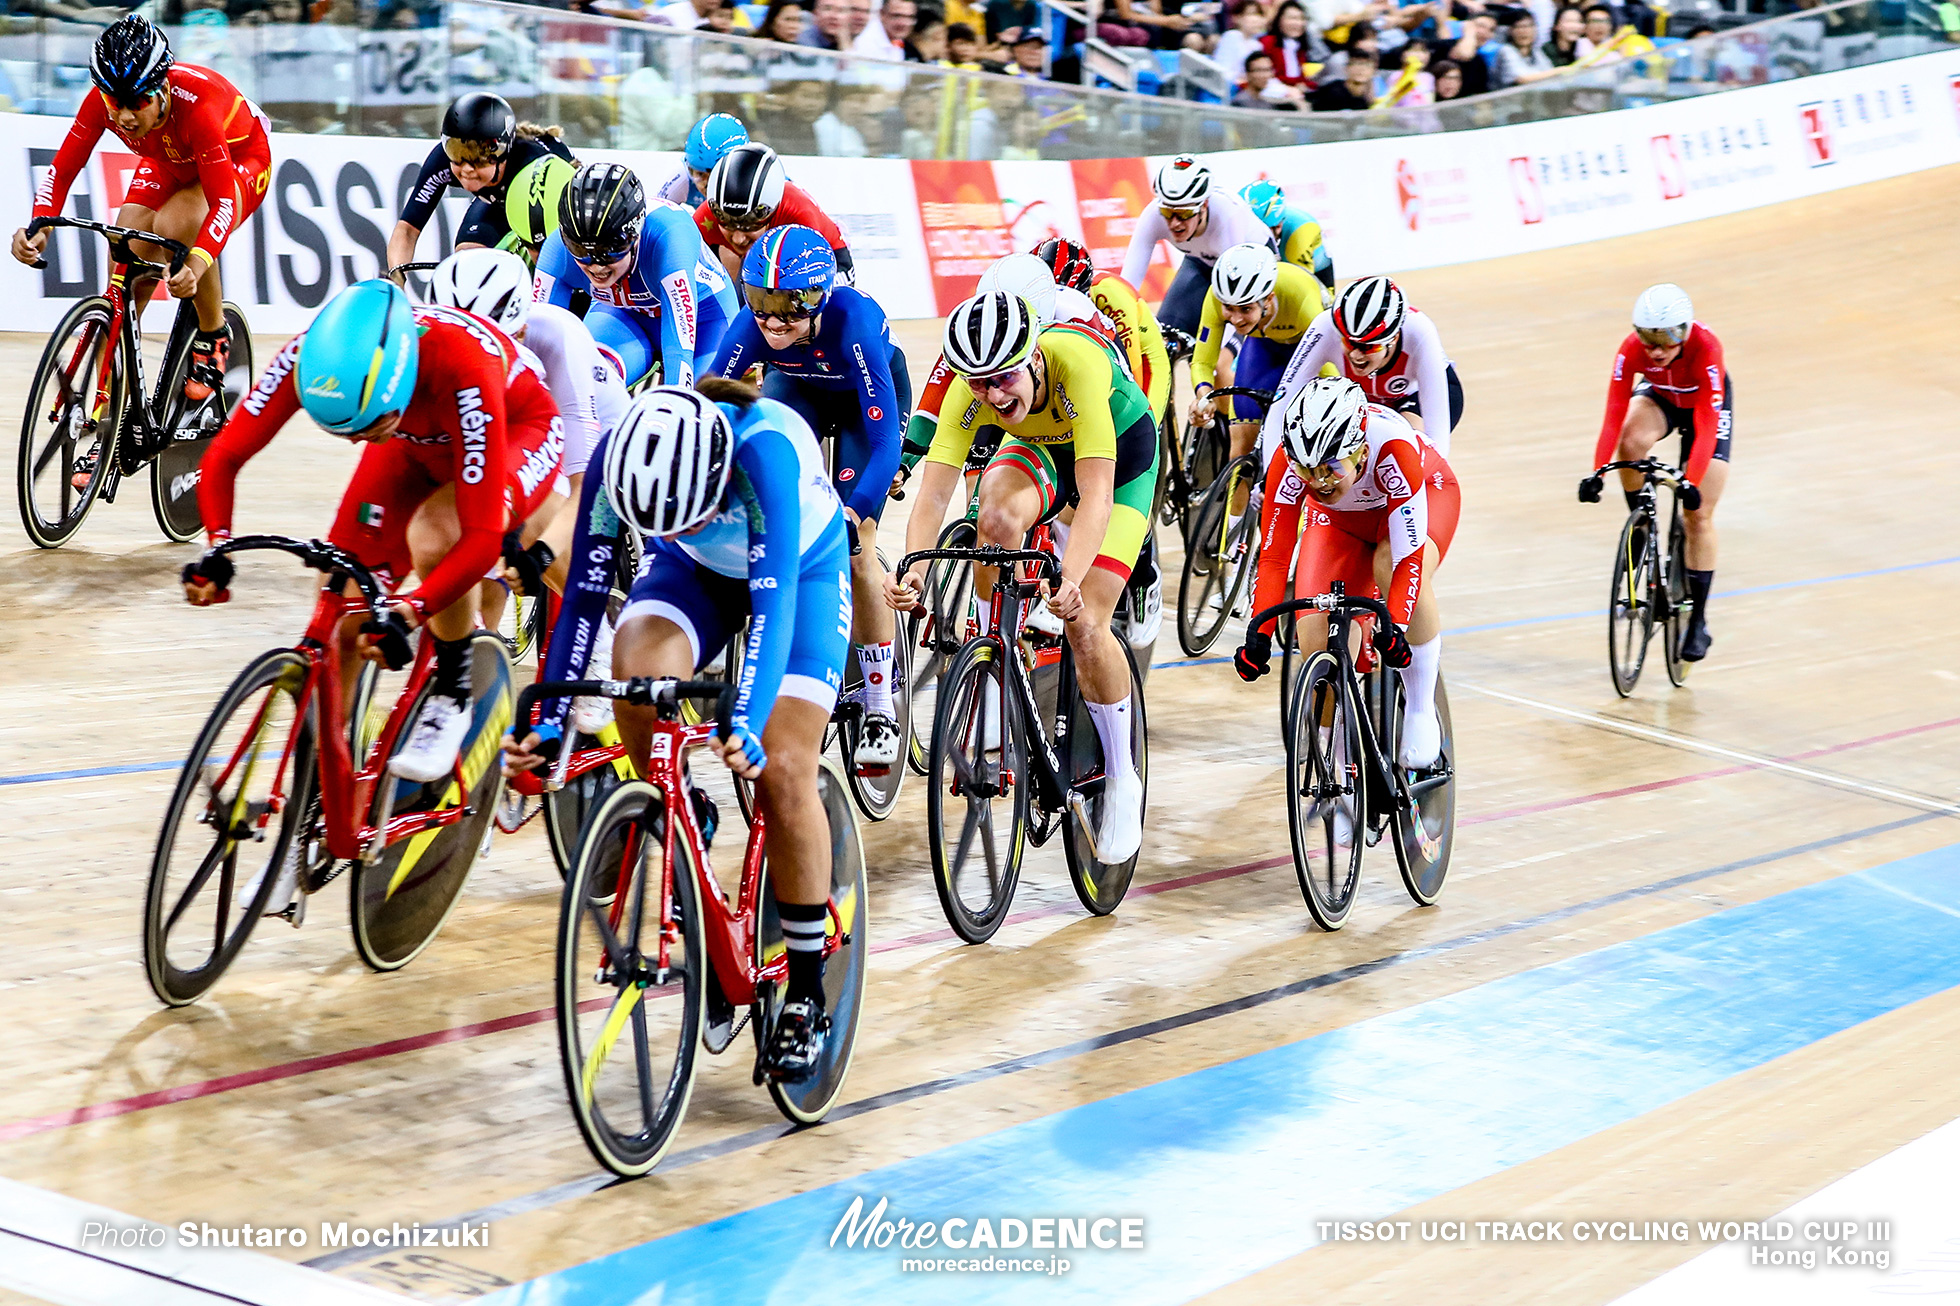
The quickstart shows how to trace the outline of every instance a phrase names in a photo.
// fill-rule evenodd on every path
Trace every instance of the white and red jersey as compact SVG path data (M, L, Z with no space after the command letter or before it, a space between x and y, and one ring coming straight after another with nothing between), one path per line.
M1262 518L1262 547L1253 608L1258 611L1284 600L1303 508L1334 516L1349 533L1366 536L1372 545L1387 541L1395 574L1386 600L1396 624L1407 626L1421 588L1424 546L1430 537L1429 490L1456 486L1444 456L1395 411L1371 403L1363 409L1367 452L1354 484L1333 504L1314 499L1282 447L1269 458Z
M1698 485L1717 447L1716 434L1728 384L1722 345L1712 331L1696 321L1676 358L1664 367L1652 364L1638 335L1630 331L1615 354L1603 424L1596 445L1594 467L1600 466L1614 458L1635 381L1644 377L1654 396L1678 408L1692 411L1696 436L1684 474L1687 480Z
M1293 393L1320 375L1323 365L1336 364L1347 378L1357 383L1372 403L1402 408L1414 397L1424 424L1422 436L1447 459L1451 440L1451 409L1448 382L1449 361L1433 321L1412 307L1407 311L1394 354L1374 373L1362 373L1353 367L1330 309L1316 317L1297 346L1285 372L1272 413L1281 413ZM1276 439L1277 423L1268 423L1267 440ZM1269 456L1274 446L1262 442Z

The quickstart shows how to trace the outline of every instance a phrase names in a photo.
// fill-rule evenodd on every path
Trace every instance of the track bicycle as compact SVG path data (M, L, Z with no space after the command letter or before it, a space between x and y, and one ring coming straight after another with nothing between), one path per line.
M823 760L816 780L830 827L831 887L825 945L825 1007L830 1025L819 1066L805 1081L785 1082L766 1074L763 1053L783 1006L788 964L765 857L765 823L759 814L750 824L738 889L731 902L709 865L709 847L691 801L669 803L669 795L688 792L682 764L691 749L727 732L736 687L720 682L635 679L532 684L519 695L519 720L547 696L600 695L656 708L647 777L623 783L600 803L585 826L562 896L556 955L556 1014L562 1064L575 1120L594 1158L616 1175L648 1173L664 1155L685 1115L695 1075L697 1045L718 1056L752 1020L757 1051L753 1082L766 1085L779 1111L798 1125L819 1123L839 1100L854 1051L868 962L866 873L855 818L833 763ZM704 700L716 703L713 722L683 723L680 704ZM558 783L570 754L561 752L552 783Z
M222 307L232 347L221 387L203 400L190 400L182 393L198 319L192 299L180 300L163 346L154 389L145 394L144 353L138 313L129 298L132 283L179 272L190 250L185 244L160 235L77 218L32 218L26 229L30 236L58 227L102 235L115 260L105 293L81 299L65 314L42 351L24 409L17 465L19 513L29 538L40 548L58 548L72 538L97 500L112 503L123 481L150 468L151 506L165 538L180 543L193 539L202 527L196 491L201 458L228 415L255 382L250 330L241 309L227 300ZM171 254L167 268L138 257L130 245L136 241L162 248Z
M1609 669L1616 692L1623 698L1631 695L1638 682L1648 646L1657 628L1663 631L1664 662L1671 684L1684 685L1690 665L1679 656L1692 606L1688 591L1681 489L1687 483L1680 469L1654 458L1606 463L1580 484L1581 502L1597 502L1607 472L1626 469L1642 474L1644 483L1624 524L1615 553L1608 609ZM1665 550L1661 544L1657 487L1672 488Z
M341 622L385 615L390 596L367 568L344 550L323 542L253 534L219 545L216 552L284 551L326 576L306 631L295 645L268 651L246 665L218 701L188 755L160 830L145 900L144 951L148 978L159 1000L173 1007L195 1001L224 974L263 915L282 867L297 869L297 895L282 915L298 926L308 898L347 871L355 948L367 966L383 971L401 968L428 946L452 910L486 835L502 782L497 746L511 719L511 670L500 639L480 630L471 637L471 729L448 776L426 784L392 776L386 765L405 740L431 687L434 640L422 638L391 711L377 720L364 706L378 699L378 674L358 677L353 694L343 693Z
M950 925L966 943L983 943L1000 928L1012 903L1027 842L1042 846L1060 830L1072 885L1082 905L1094 915L1106 915L1118 906L1131 882L1140 852L1115 865L1101 860L1094 840L1103 816L1104 767L1099 737L1076 684L1072 653L1063 637L1026 637L1023 627L1028 605L1038 601L1038 583L1059 580L1060 565L1049 550L982 546L919 551L901 561L902 572L921 560L947 558L1000 569L982 632L963 642L940 679L929 760L928 833L935 886ZM1132 700L1132 760L1148 794L1147 733L1142 682L1132 649L1118 637L1129 670ZM1036 670L1051 655L1055 669L1052 695L1037 695ZM1052 740L1042 722L1054 720Z
M1390 619L1385 602L1347 593L1337 581L1329 593L1280 603L1253 615L1252 630L1290 614L1319 613L1327 617L1327 648L1307 656L1294 676L1291 705L1285 711L1287 799L1294 865L1309 911L1323 930L1338 930L1353 906L1364 850L1389 833L1406 891L1418 905L1433 905L1441 891L1453 851L1455 807L1454 738L1445 687L1439 674L1435 699L1443 748L1434 767L1413 771L1397 762L1403 700L1400 676L1363 648L1361 668L1351 648L1350 632L1363 641L1370 626L1381 630Z
M1160 455L1164 473L1160 476L1155 507L1159 520L1166 525L1178 525L1181 535L1185 532L1191 507L1204 484L1192 482L1176 420L1177 404L1176 374L1179 363L1188 364L1196 345L1189 333L1173 328L1159 326L1166 346L1170 376L1165 410L1159 419Z
M1190 516L1178 594L1178 630L1180 646L1188 657L1202 656L1215 642L1257 574L1260 537L1259 505L1264 471L1255 452L1226 460L1204 490ZM1237 395L1272 405L1273 391L1243 387L1221 387L1211 392L1213 401ZM1206 447L1230 448L1229 417L1216 409ZM1240 494L1246 495L1245 507L1234 523L1231 505Z
M908 629L906 622L897 621L894 632L891 696L900 744L900 755L889 768L881 772L862 769L854 762L866 715L864 678L854 642L847 657L842 682L824 740L826 750L834 743L839 751L841 772L859 811L870 821L880 822L891 816L904 783L913 731L914 706L911 686ZM861 553L861 538L855 530L848 531L852 558ZM882 550L878 551L881 567L888 571Z

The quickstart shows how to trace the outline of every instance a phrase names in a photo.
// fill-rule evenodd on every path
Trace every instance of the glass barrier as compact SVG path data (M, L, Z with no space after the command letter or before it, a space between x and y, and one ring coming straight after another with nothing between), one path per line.
M220 70L266 110L280 131L433 139L448 101L469 89L492 89L510 100L524 119L561 125L572 145L677 150L689 125L704 113L729 111L782 154L959 159L1100 158L1299 144L1476 128L1644 105L1945 49L1930 3L1851 0L1570 71L1546 82L1424 107L1333 113L1264 111L828 53L767 41L676 32L664 27L484 0L335 0L321 22L271 21L303 12L299 0L273 0L235 23L219 7L164 14L178 59ZM70 115L88 88L87 57L100 24L17 16L0 19L0 96L13 111Z

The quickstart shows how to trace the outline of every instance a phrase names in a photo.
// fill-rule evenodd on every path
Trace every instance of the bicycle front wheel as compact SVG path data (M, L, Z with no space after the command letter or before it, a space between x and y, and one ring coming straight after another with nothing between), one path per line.
M1665 617L1663 627L1665 665L1670 682L1676 687L1684 686L1691 665L1680 656L1691 610L1685 559L1685 534L1677 506L1669 533L1668 558L1663 581L1656 586L1664 606Z
M1427 770L1406 772L1410 803L1400 803L1394 817L1395 851L1406 890L1417 905L1432 905L1440 895L1453 851L1455 807L1454 738L1445 684L1439 671L1433 700L1441 731L1442 745L1437 764ZM1398 715L1402 709L1399 675L1392 706Z
M1300 672L1287 730L1287 800L1295 868L1310 914L1324 930L1339 930L1353 906L1365 844L1365 826L1368 818L1366 764L1360 717L1362 709L1334 654L1324 651L1311 655Z
M1614 687L1621 697L1630 696L1638 682L1654 621L1651 599L1652 549L1650 545L1648 519L1640 512L1629 515L1617 545L1608 609L1609 633L1609 665Z
M911 616L906 625L912 712L908 743L908 761L916 774L927 776L939 681L964 638L972 597L972 564L957 559L936 559L928 568L921 610ZM962 520L949 524L939 536L938 548L971 547L977 538L973 522Z
M1248 510L1234 525L1230 511L1231 499L1246 482L1237 472L1216 478L1193 513L1179 589L1178 632L1180 645L1188 657L1199 657L1213 645L1226 625L1256 565L1258 521Z
M1100 861L1088 834L1102 826L1104 809L1102 782L1108 768L1094 721L1074 679L1072 652L1064 654L1064 680L1067 691L1068 729L1065 762L1068 772L1065 778L1071 792L1081 790L1089 794L1079 815L1068 813L1064 847L1071 883L1082 906L1098 917L1113 912L1127 893L1142 848L1120 863ZM1132 765L1143 785L1142 808L1148 816L1148 732L1141 678L1133 651L1119 641L1129 667L1131 715L1130 748Z
M112 329L113 311L107 299L97 296L80 301L64 317L44 348L25 406L18 452L17 487L20 516L29 538L40 548L58 548L75 534L104 487L114 465L117 434L128 399L128 379Z
M685 1114L694 1081L695 1053L704 1020L706 986L713 982L699 907L697 871L686 839L676 839L670 910L662 912L662 799L657 788L637 779L615 789L600 803L587 824L562 895L556 958L556 1012L562 1066L575 1121L593 1156L618 1176L637 1176L651 1171L667 1150Z
M311 809L317 777L306 659L288 648L268 652L249 664L222 696L199 735L178 778L158 839L145 901L144 950L147 975L153 991L166 1006L181 1006L196 1000L220 978L250 937L288 860L302 855L294 834Z
M971 641L956 655L941 681L929 763L928 831L935 886L949 923L961 940L977 944L991 938L1005 920L1015 892L1026 842L1030 800L1026 735L1012 693L1003 649L998 639L984 638Z

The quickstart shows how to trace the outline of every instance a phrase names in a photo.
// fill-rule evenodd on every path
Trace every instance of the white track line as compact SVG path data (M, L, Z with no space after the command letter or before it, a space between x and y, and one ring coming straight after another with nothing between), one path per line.
M216 1306L220 1303L243 1303L250 1306L399 1306L411 1299L250 1250L179 1247L175 1230L12 1180L0 1179L0 1286L61 1306ZM122 1230L161 1231L163 1245L154 1247L110 1247L82 1241L83 1227L96 1223ZM317 1236L317 1224L308 1228L309 1237Z
M1652 727L1645 726L1600 714L1515 694L1452 678L1448 684L1452 690L1460 688L1488 697L1670 747L1743 763L1752 767L1776 771L1821 784L1867 795L1921 810L1960 817L1960 806L1921 794L1870 783Z

